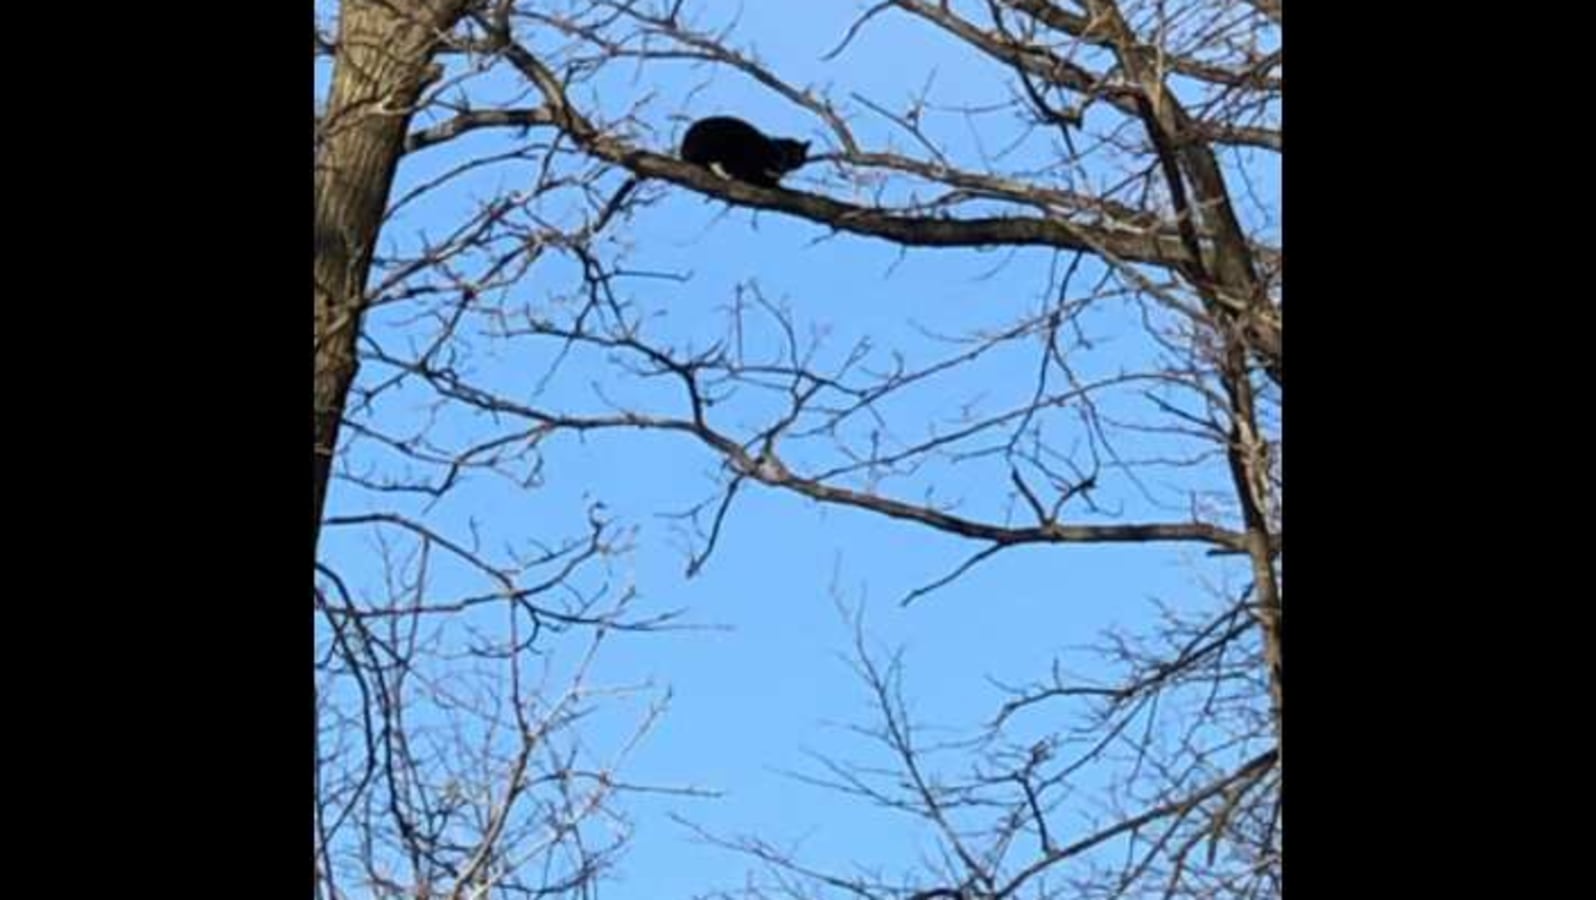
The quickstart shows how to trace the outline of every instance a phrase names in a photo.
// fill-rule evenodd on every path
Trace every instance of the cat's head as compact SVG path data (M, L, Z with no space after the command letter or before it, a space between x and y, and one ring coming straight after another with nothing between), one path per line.
M777 165L782 172L795 170L802 167L807 161L810 142L790 139L776 139L771 142L775 151Z

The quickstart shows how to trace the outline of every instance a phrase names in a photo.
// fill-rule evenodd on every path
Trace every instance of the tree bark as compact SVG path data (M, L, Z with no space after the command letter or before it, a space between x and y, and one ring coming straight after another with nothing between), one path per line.
M314 286L315 301L313 534L317 540L345 402L357 371L356 345L365 304L365 290L375 244L413 109L427 82L431 59L441 37L462 15L468 0L346 0L341 4L338 49L327 108L317 133Z

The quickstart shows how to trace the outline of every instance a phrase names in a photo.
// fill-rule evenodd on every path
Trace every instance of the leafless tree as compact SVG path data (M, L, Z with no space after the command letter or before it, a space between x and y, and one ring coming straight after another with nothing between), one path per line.
M968 540L968 554L905 596L913 601L1014 548L1108 543L1191 546L1206 553L1214 590L1169 604L1152 632L1106 635L1097 656L1118 666L1114 682L1071 677L1064 665L1013 692L967 743L926 746L900 698L899 668L858 647L877 722L867 730L894 768L830 762L822 781L933 824L944 856L911 879L822 872L757 839L727 841L763 859L772 878L752 895L893 897L1268 896L1279 894L1283 716L1279 400L1283 376L1277 208L1252 182L1281 152L1279 4L1244 0L882 0L843 23L828 56L838 73L827 89L789 79L754 50L729 9L681 0L345 0L316 45L335 65L317 130L316 431L318 522L402 539L378 599L358 599L322 548L324 774L319 815L324 890L342 896L340 882L406 896L581 892L606 859L577 829L547 823L596 817L619 777L548 749L592 695L579 666L563 690L530 688L523 667L548 633L657 628L662 618L632 618L604 580L620 543L598 509L578 537L534 545L516 521L494 523L494 539L530 545L491 559L474 522L428 523L474 475L532 490L545 484L542 450L558 437L617 432L691 439L722 467L698 509L689 573L707 565L741 492L764 488ZM658 322L659 298L685 276L629 268L625 228L675 190L812 226L819 240L874 240L946 253L997 248L1035 269L1035 299L1000 326L894 348L884 337L833 348L819 324L750 283L729 300L723 318L669 329ZM807 118L829 146L797 182L771 189L730 181L674 158L671 123L691 118L691 73L737 76ZM847 55L878 31L936 39L964 53L1005 99L982 107L940 101L929 70L906 102L848 89ZM405 209L454 197L454 227L417 238L392 233ZM334 475L379 511L322 514ZM408 157L449 160L393 197L394 171ZM516 173L515 189L476 193L474 177L497 169ZM1029 359L1030 379L991 379L991 361ZM524 360L515 378L488 372L487 358ZM456 678L475 678L468 713L457 708ZM517 803L547 811L506 833ZM1073 790L1089 768L1101 791ZM931 404L936 421L903 413ZM419 733L456 736L418 747ZM462 571L436 576L438 556Z
M409 131L419 109L440 101L424 93L470 4L462 2L351 2L340 5L336 27L316 32L317 51L334 59L327 99L319 111L316 154L316 361L317 653L316 882L319 897L437 897L588 896L621 849L631 828L613 801L619 793L663 789L625 782L619 764L658 718L665 697L650 685L605 685L590 667L601 646L622 634L663 628L672 614L632 615L634 593L614 566L625 560L627 535L606 520L600 505L568 510L567 536L485 529L448 506L457 484L472 472L490 472L526 487L537 475L518 466L536 451L536 438L443 449L431 437L452 411L424 406L416 422L409 388L418 370L444 371L469 343L459 329L473 291L520 275L548 248L577 254L601 227L521 230L539 201L585 185L551 173L517 197L496 198L442 241L379 254L377 241L397 213L449 179L390 196L400 158L422 145ZM489 252L508 235L516 247L493 273L448 285L452 270L471 254ZM586 740L572 726L604 709L631 711L635 721L606 741ZM431 345L385 372L388 309L405 322L397 330ZM326 502L333 481L348 488L346 509ZM361 360L373 364L365 381L356 377Z

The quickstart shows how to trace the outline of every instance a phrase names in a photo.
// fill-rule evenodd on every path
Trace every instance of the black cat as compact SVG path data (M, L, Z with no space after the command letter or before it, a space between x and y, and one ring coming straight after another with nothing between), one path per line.
M807 161L809 142L768 137L747 122L733 117L719 116L698 120L688 130L681 145L681 156L684 160L705 167L718 174L767 188L776 188L782 176L803 166Z

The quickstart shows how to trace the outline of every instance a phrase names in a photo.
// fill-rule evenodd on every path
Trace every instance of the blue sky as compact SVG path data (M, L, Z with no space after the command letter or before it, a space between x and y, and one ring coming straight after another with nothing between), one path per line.
M905 610L896 604L906 591L937 579L980 546L907 524L754 486L740 493L711 562L689 580L675 522L659 516L714 497L716 458L685 437L658 434L602 433L553 439L545 449L546 484L524 493L484 476L472 480L428 513L429 521L458 530L477 522L486 543L577 534L592 500L602 500L614 521L636 529L635 550L609 573L614 582L636 584L642 612L686 607L693 621L730 630L617 636L600 665L605 682L651 680L672 689L671 709L622 774L634 781L701 786L725 792L718 800L637 797L625 802L637 833L617 879L600 893L611 900L675 897L740 884L747 860L697 843L666 816L674 811L724 835L756 834L779 843L803 839L803 859L821 867L865 863L890 873L913 870L931 846L913 821L789 779L782 770L817 771L807 750L868 762L856 740L824 723L870 719L865 689L841 659L853 637L834 604L834 585L849 604L865 603L872 643L905 649L908 699L931 722L968 729L989 717L1001 698L988 679L1017 683L1043 677L1055 657L1111 625L1133 627L1150 615L1149 599L1203 603L1198 577L1221 578L1224 572L1191 547L1149 546L1026 547L999 555ZM652 313L650 335L705 346L722 334L721 312L738 285L755 282L766 297L786 303L802 327L828 327L830 353L840 355L860 337L921 364L944 352L918 330L952 333L1003 325L1038 307L1055 257L1043 251L994 252L914 250L850 236L829 237L813 224L734 210L673 187L623 227L633 268L691 273L690 281L634 280L624 285L629 298ZM920 22L884 15L837 60L823 62L862 5L819 1L797 16L788 4L744 3L737 38L789 79L899 105L935 71L934 94L943 103L995 104L1008 96L1001 72ZM683 127L668 116L736 112L777 133L818 140L821 133L807 114L733 72L719 72L689 104L682 99L708 76L703 69L660 66L603 80L600 107L617 111L645 93L659 97L643 114L660 131L655 150ZM961 401L996 410L1026 397L1035 372L1034 345L1025 345L894 407L899 427L946 417ZM673 395L628 384L601 358L580 357L565 366L541 401L576 412L603 412L597 390L678 412ZM401 243L448 230L474 202L516 182L526 169L499 166L407 210L383 238ZM1021 518L1000 465L935 468L938 496L964 496L972 516ZM1104 375L1146 351L1128 308L1107 307L1088 321L1098 346L1080 365ZM485 339L471 358L477 377L525 391L548 363L548 344L511 344L492 350ZM473 153L513 146L517 136L484 134L408 159L399 172L399 192ZM327 531L324 554L349 580L375 590L380 577L368 532ZM536 269L516 295L534 304L571 287L570 268L556 260ZM414 505L337 486L330 502L335 514ZM960 116L929 121L957 158L967 159L978 137ZM617 709L590 722L584 736L598 746L618 740L629 720ZM1128 517L1180 518L1128 490L1114 494ZM999 144L1012 137L1014 124L1002 113L983 118L981 142ZM445 414L434 437L445 441L483 427L472 418ZM398 307L372 318L373 332L386 341L404 334ZM1261 154L1255 164L1266 202L1279 190L1273 160ZM390 403L391 422L418 418L419 391ZM757 400L721 412L727 428L757 420ZM1194 483L1191 471L1150 475L1154 492ZM888 132L868 112L857 119L864 140L883 142ZM913 501L925 483L909 480L883 489ZM816 180L803 172L790 186L812 190ZM1090 672L1091 657L1076 656L1074 669ZM1215 468L1199 480L1223 486ZM1151 437L1135 452L1158 450Z

